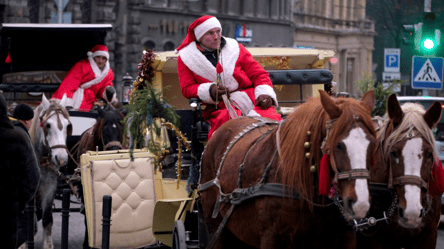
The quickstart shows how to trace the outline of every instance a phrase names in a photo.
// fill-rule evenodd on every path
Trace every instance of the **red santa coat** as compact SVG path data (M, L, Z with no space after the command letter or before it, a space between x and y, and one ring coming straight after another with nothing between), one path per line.
M281 120L281 116L271 107L266 110L262 110L256 103L257 97L261 95L267 95L271 97L275 105L277 105L276 93L274 92L269 75L243 46L233 39L224 37L226 44L221 50L219 60L223 69L221 76L221 84L230 90L230 99L236 103L239 108L234 108L240 117L243 113L248 116L261 116L271 118L277 120ZM217 82L217 75L216 68L212 64L198 49L195 42L191 42L189 45L179 50L178 65L178 72L182 93L186 99L199 97L204 103L211 104L217 104L212 99L209 92L210 86ZM223 102L219 102L217 110L210 113L204 114L211 126L209 134L209 139L214 131L224 123L229 120L229 114Z
M83 59L76 63L70 70L62 82L58 90L51 96L56 99L62 99L63 95L66 94L68 98L67 106L71 106L75 109L78 109L82 111L88 111L91 109L96 98L101 98L106 99L105 92L105 88L108 86L113 86L112 81L114 79L113 72L109 66L108 60L103 71L100 70L92 57L87 58L89 59Z

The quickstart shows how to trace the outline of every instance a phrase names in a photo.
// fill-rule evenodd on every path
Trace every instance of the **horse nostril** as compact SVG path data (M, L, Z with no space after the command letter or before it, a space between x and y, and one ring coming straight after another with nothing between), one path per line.
M420 213L419 218L422 218L423 217L425 213L425 209L423 209L425 208L421 209Z
M403 208L399 207L398 208L398 213L401 218L404 218L404 213Z
M353 199L354 198L347 198L346 203L347 201L347 206L348 206L352 214L354 214L353 208L352 208L355 202Z

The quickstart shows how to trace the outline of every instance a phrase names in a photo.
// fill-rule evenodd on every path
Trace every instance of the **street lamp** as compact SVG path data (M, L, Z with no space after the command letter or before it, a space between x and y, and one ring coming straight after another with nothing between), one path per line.
M125 76L123 76L123 78L122 99L123 104L129 104L131 96L131 93L133 89L133 79L127 72Z

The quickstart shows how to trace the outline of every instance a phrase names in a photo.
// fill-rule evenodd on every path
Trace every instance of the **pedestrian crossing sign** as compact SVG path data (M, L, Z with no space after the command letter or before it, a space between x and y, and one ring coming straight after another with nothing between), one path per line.
M435 58L415 56L413 56L412 65L412 88L417 89L430 89L441 90L443 83L443 66L444 58L439 57Z

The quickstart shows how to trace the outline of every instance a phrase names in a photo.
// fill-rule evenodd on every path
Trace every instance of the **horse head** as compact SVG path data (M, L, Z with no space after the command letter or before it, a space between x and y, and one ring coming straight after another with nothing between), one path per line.
M324 153L328 153L330 160L330 165L333 172L333 184L337 186L338 195L342 198L347 219L361 219L365 217L370 207L370 201L368 185L369 174L369 170L372 164L372 156L376 143L376 133L373 128L371 118L371 112L373 109L375 100L373 92L371 91L366 93L360 102L348 99L339 99L336 101L329 97L325 92L321 92L321 100L323 108L328 114L330 118L327 125L327 137L325 137L325 147L321 148Z
M431 201L428 191L429 186L432 176L432 169L434 165L434 160L439 160L434 156L437 152L432 128L439 122L442 110L441 103L436 102L426 111L420 104L406 103L401 107L395 94L389 96L387 108L388 120L383 128L380 132L381 138L381 146L383 165L384 171L379 172L385 174L389 187L393 189L398 200L397 205L398 223L402 226L408 228L414 228L419 226L425 214L430 209Z
M43 94L41 105L35 109L35 113L32 126L30 132L37 153L42 157L50 157L53 164L57 167L61 167L67 165L68 161L68 154L66 144L67 136L71 135L72 131L72 127L67 110L65 108L68 99L65 94L59 104L56 100L48 100Z
M97 129L94 133L97 139L102 141L97 143L102 145L104 150L118 150L123 148L122 144L123 140L123 136L124 128L122 121L126 113L125 110L120 111L111 106L108 105L104 108L98 108L99 115Z
M293 165L294 169L286 166L283 171L284 181L287 185L294 185L299 193L307 197L319 195L323 196L327 195L336 200L337 205L341 206L344 217L348 220L364 218L370 207L370 198L368 186L369 170L372 163L372 157L376 144L376 134L371 116L371 112L375 102L373 91L368 91L360 101L348 98L332 98L324 91L320 91L320 98L313 98L297 108L293 113L289 115L282 128L283 139L281 143L282 147L282 165ZM316 184L319 188L317 194L315 188ZM294 165L298 161L300 166Z

